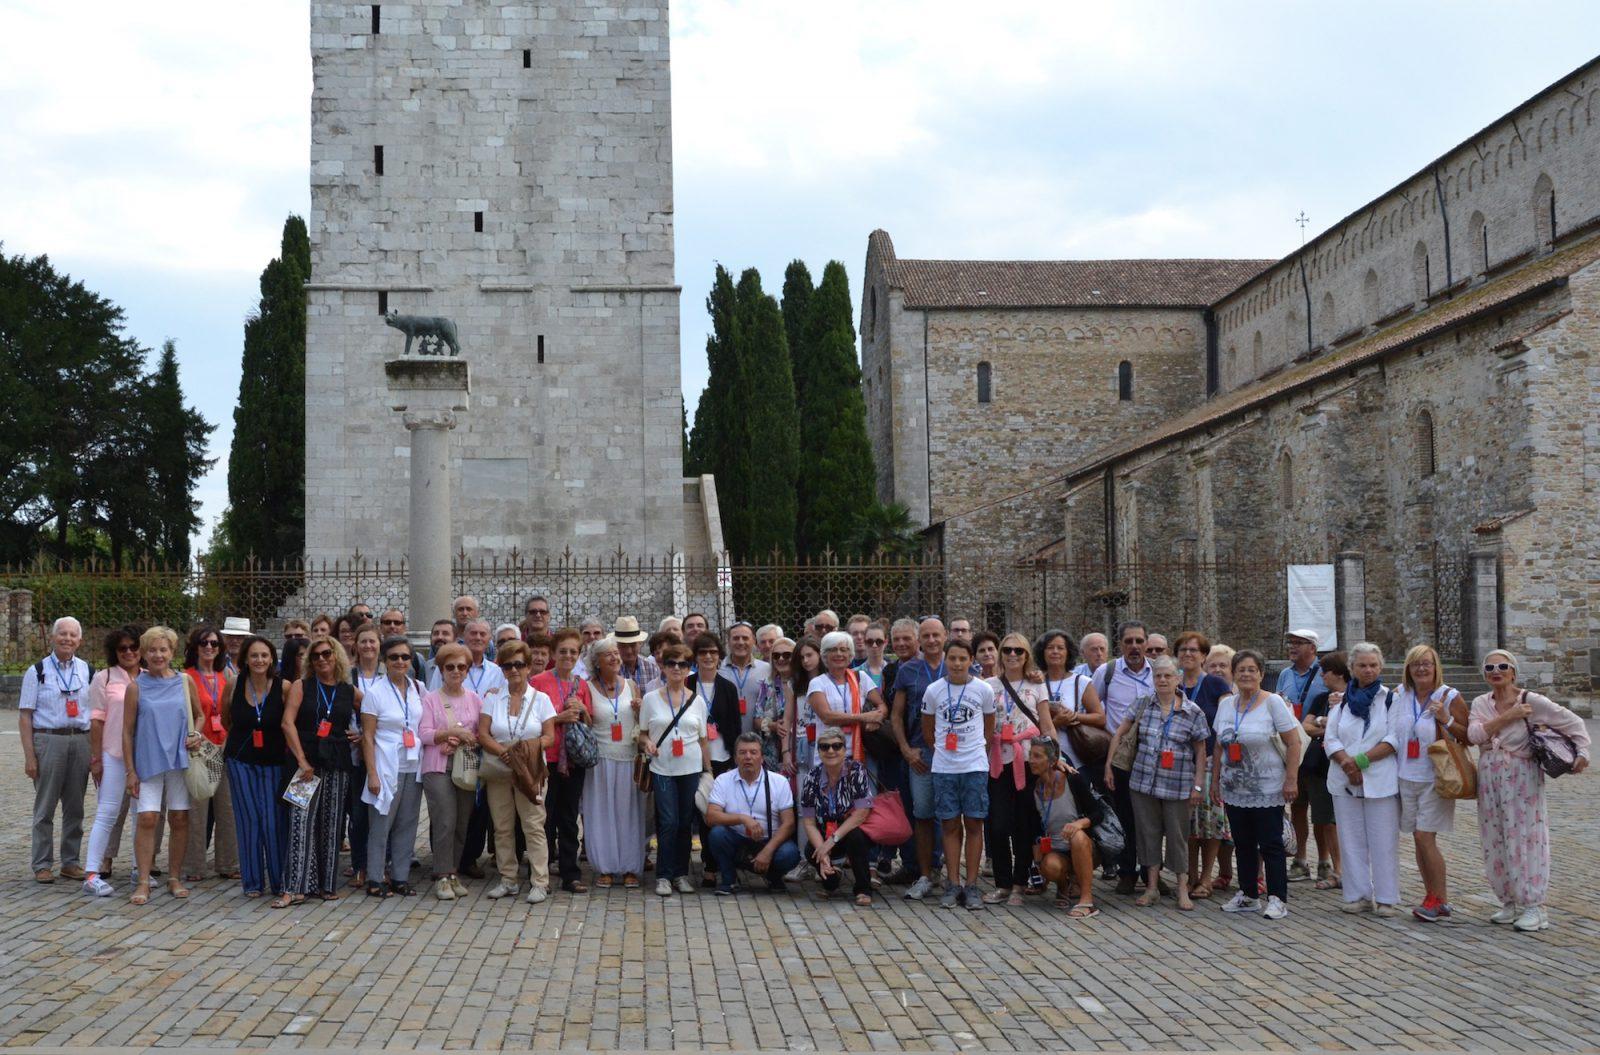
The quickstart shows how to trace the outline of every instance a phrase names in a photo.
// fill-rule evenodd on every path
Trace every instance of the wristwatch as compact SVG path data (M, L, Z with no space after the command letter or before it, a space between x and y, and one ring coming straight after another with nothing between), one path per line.
M1203 793L1204 789L1197 785L1192 787L1192 791L1195 793Z

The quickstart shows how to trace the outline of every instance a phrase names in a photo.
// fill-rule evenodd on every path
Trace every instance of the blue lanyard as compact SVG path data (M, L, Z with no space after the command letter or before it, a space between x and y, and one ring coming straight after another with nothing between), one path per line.
M63 696L69 695L81 687L76 671L75 660L69 661L67 668L71 675L70 679L63 676L63 669L59 660L52 656L52 661L55 671L59 690Z
M1235 698L1235 713L1233 717L1233 725L1234 743L1239 743L1239 730L1243 718L1254 706L1260 695L1260 689L1252 696L1249 707L1241 709L1239 705L1239 698Z
M963 684L960 695L952 703L951 696L951 686L947 680L946 701L946 721L949 726L957 724L959 715L963 708L965 692L972 683L970 680Z
M1047 680L1047 687L1051 702L1056 703L1062 702L1062 690L1070 675L1061 679L1053 685Z
M401 705L403 713L403 724L409 729L409 707L410 685L407 686L407 692L402 695L395 686L392 678L385 678L386 682L395 698L397 703Z
M1419 695L1413 690L1412 708L1413 710L1413 724L1412 737L1414 740L1416 730L1415 728L1423 713L1431 713L1426 706L1422 706ZM1430 693L1429 702L1431 703L1432 697Z
M262 692L259 698L252 700L250 697L249 687L246 683L245 692L247 702L254 710L256 718L256 724L257 728L263 728L263 713L265 697L270 691L270 684L268 690Z
M564 681L558 676L553 676L559 692L561 696L560 705L560 709L564 709L567 703L575 692L578 685L577 679L574 679L570 684Z
M337 689L327 690L319 680L317 687L322 712L321 716L323 720L331 721L333 710L333 706L336 701Z
M1176 700L1174 705L1171 711L1163 722L1161 733L1161 745L1164 750L1168 740L1170 728L1179 710ZM1157 703L1159 707L1159 699Z
M710 715L714 696L714 678L709 680L713 681L712 691L708 691L706 687L706 680L697 678L696 693L706 706L708 716Z
M486 661L477 668L476 676L474 676L471 668L469 668L469 677L472 681L473 691L482 697L481 687L482 683L487 674L487 666Z
M729 663L722 668L730 673L736 685L740 696L743 697L744 686L754 665L747 667L741 675L738 668Z
M844 786L848 771L848 765L841 768L838 781L830 785L827 780L826 771L822 770L822 777L828 810L827 819L838 821L841 816L838 797Z
M851 706L850 676L847 672L845 685L840 686L829 674L829 683L833 689L835 694L839 697L841 713L848 714L854 713Z
M747 804L747 815L753 816L754 805L757 795L762 791L766 777L764 768L762 774L753 792L745 795L744 782L741 777L737 781ZM770 827L770 816L763 818L763 826Z
M1041 830L1045 836L1050 837L1050 820L1053 813L1053 807L1059 796L1055 797L1041 796L1040 792L1046 789L1047 784L1046 780L1041 780L1035 792L1036 806L1042 815ZM1067 793L1067 789L1063 788L1063 793Z
M623 690L624 680L619 677L615 696L607 695L603 687L601 687L601 693L608 701L611 705L613 721L613 724L620 724L620 700Z

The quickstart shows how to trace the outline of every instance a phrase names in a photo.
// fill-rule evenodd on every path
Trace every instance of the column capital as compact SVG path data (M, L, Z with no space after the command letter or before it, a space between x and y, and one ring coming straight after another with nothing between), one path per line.
M450 410L423 411L402 411L402 423L409 432L423 429L452 430L457 424L456 414Z

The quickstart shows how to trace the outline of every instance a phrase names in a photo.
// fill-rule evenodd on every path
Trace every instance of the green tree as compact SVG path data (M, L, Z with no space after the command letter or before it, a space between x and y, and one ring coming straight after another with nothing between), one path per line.
M861 516L875 501L874 465L866 430L866 414L856 350L853 311L846 271L839 261L827 264L821 283L812 296L806 330L805 378L796 377L800 421L797 547L801 553L815 555L827 550L842 553L851 551Z
M791 371L798 404L804 406L804 387L811 372L810 352L811 342L811 305L815 290L811 275L805 263L797 259L790 262L785 272L781 304L791 363Z
M742 498L749 510L748 534L737 554L758 558L775 552L793 555L797 517L796 489L798 469L798 414L783 316L777 300L762 291L758 272L751 268L742 275L738 290L739 334L742 340L739 403L745 423L751 472Z
M712 323L706 346L708 378L697 404L696 415L689 431L690 460L696 473L715 473L725 460L725 437L728 408L737 367L734 332L736 305L736 292L731 274L719 263L705 304ZM727 513L724 509L724 525L726 537Z
M921 537L912 524L909 510L903 503L895 502L886 505L874 502L859 518L856 534L850 548L862 557L896 561L904 561L914 559L921 548Z
M153 452L151 490L159 516L150 526L153 555L171 564L186 566L190 560L191 538L200 525L194 491L198 480L216 460L206 458L208 436L216 429L197 410L184 404L176 358L175 342L169 339L163 345L157 369L148 381L141 405L143 422L141 430Z
M291 214L283 226L280 255L267 265L260 278L261 299L258 308L245 322L239 398L234 413L234 433L228 468L228 504L222 530L223 552L267 560L291 560L304 552L304 518L306 282L310 275L310 249L305 220Z

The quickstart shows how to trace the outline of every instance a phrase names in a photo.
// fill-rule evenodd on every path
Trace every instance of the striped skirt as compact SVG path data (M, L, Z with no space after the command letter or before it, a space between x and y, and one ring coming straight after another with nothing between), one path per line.
M335 893L339 886L338 867L342 820L349 776L347 772L336 770L317 770L320 782L309 806L304 809L288 806L290 817L286 880L286 888L290 893L307 894Z

